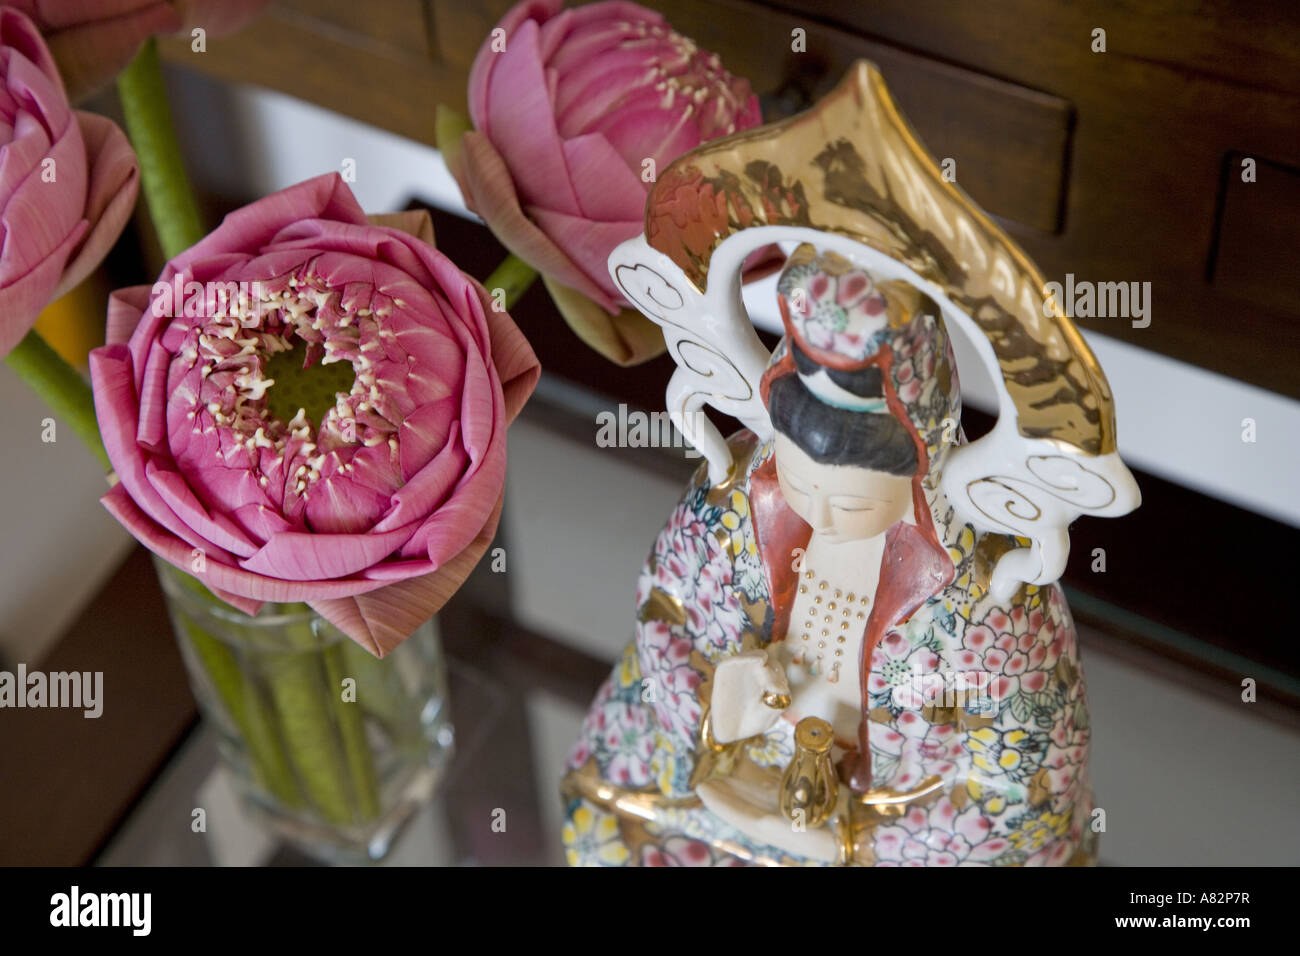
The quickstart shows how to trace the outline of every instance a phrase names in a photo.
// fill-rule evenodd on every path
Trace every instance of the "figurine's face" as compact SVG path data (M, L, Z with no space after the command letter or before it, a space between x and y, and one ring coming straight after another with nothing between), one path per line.
M821 536L841 542L871 538L884 533L907 514L912 504L912 483L910 478L850 465L829 465L816 462L786 436L778 432L775 438L775 456L780 487L788 505Z

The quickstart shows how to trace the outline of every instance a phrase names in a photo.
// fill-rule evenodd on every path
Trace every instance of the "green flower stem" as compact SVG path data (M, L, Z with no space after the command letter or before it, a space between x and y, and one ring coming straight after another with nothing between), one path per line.
M334 696L341 739L360 821L368 821L380 816L380 803L373 757L366 739L365 720L361 704L355 698L350 701L342 699L342 680L347 676L342 646L336 641L323 651L327 682ZM361 689L358 681L354 686L359 693Z
M166 88L160 68L156 41L150 38L116 81L130 140L139 157L142 188L164 255L169 259L198 242L206 234L186 176L166 94Z
M183 635L189 642L203 670L231 720L242 737L257 780L275 797L290 807L299 807L302 801L293 772L284 754L274 711L266 699L251 664L242 662L227 642L208 633L184 607L180 606L176 617ZM201 609L219 601L198 579L156 559L155 563L160 572L190 592Z
M352 640L339 642L345 675L356 679L357 700L369 717L383 726L391 737L397 737L402 721L400 702L404 692L396 678L391 662L379 659Z
M514 254L509 254L485 281L484 285L490 295L495 295L494 289L504 289L504 307L507 311L512 308L538 277L538 272Z
M58 419L66 422L96 456L107 471L111 468L98 428L91 389L81 375L50 347L35 329L29 331L4 360L30 388L43 400Z
M273 712L263 697L263 693L250 673L244 668L228 645L209 634L194 622L186 619L181 626L223 705L240 733L251 763L254 776L265 789L288 807L299 807L302 802L291 770L282 750Z
M349 773L340 739L334 732L335 709L332 698L341 691L329 687L318 640L306 622L285 627L291 643L297 649L267 655L265 672L290 758L309 800L324 819L333 824L349 825L354 817L348 794Z

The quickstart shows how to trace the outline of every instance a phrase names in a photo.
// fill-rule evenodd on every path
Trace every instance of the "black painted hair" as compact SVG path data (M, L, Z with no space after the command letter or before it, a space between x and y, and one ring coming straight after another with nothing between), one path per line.
M839 408L823 402L809 391L798 375L786 375L771 382L768 397L768 409L774 428L790 439L815 461L824 464L857 466L905 477L915 475L918 465L916 447L907 429L889 412L869 413ZM877 396L879 392L879 370L869 369L876 373ZM860 372L840 374L864 375Z
M795 342L790 342L790 348L797 369L801 375L811 376L820 371L825 371L832 382L836 385L855 395L866 398L876 398L883 397L882 376L879 367L871 366L854 371L844 371L822 366L802 351Z

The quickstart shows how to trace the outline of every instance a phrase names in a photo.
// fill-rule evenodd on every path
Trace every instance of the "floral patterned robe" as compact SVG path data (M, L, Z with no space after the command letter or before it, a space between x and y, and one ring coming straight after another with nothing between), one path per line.
M993 563L1016 539L992 534L977 539L972 527L955 523L934 481L926 481L925 491L940 539L954 565L952 579L903 622L888 627L872 652L867 688L872 786L904 792L937 775L944 783L938 792L871 828L866 855L875 865L1053 865L1085 859L1092 854L1091 799L1087 775L1089 725L1075 632L1060 586L1022 586L1009 606L998 606L986 590ZM693 797L692 778L702 758L701 725L713 668L726 656L771 642L777 620L749 502L754 473L771 459L772 449L744 431L730 440L737 466L727 483L711 488L702 468L658 537L638 580L636 637L597 694L568 762L568 818L563 832L570 863L612 865L721 865L812 862L754 841L707 810ZM743 758L763 767L783 768L794 753L792 724L782 719L769 732L742 744ZM984 675L974 701L947 707L927 693L955 673ZM654 808L652 813L625 813L595 794L605 785L629 803Z

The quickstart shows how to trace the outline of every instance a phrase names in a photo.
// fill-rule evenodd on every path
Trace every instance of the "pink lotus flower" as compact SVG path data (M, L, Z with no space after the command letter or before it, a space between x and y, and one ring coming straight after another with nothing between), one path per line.
M0 358L9 352L26 334L45 305L77 285L97 266L116 240L132 210L138 186L137 160L124 135L110 120L70 109L55 64L31 21L14 10L0 9L0 74L4 75L0 98L0 228Z
M762 116L747 81L729 75L714 56L673 30L659 13L627 2L601 2L562 11L560 0L526 0L509 11L477 54L469 78L469 109L475 128L456 143L439 138L467 201L508 248L542 274L558 306L581 339L610 358L626 365L652 356L664 347L659 330L626 305L605 265L612 248L642 231L647 193L655 175L682 154L708 140L760 124Z
M119 290L110 299L106 345L91 354L91 374L100 429L118 480L102 501L144 545L180 569L193 572L218 596L253 614L263 602L305 602L379 657L401 642L452 595L487 547L498 522L506 463L506 428L530 394L541 371L531 348L508 314L494 311L486 291L433 247L427 215L411 213L429 241L388 226L371 225L337 173L307 181L232 213L211 235L169 262L156 285ZM278 352L304 350L303 380L316 381L344 361L345 381L317 422L299 411L274 414L278 387L266 371Z
M37 24L60 68L71 100L78 101L111 81L127 65L145 40L154 35L171 34L202 27L210 37L234 32L259 13L268 0L94 0L7 0L6 5L21 10Z

